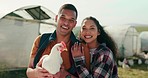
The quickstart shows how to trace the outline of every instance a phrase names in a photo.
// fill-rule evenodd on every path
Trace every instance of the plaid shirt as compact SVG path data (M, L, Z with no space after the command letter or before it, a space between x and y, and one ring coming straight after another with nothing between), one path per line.
M86 67L85 58L84 56L74 58L74 61L76 66L77 72L80 78L118 78L117 69L117 65L113 58L113 56L112 51L103 44L102 44L94 51L93 51L92 55L91 59L92 57L92 61L90 65L90 69L89 71Z

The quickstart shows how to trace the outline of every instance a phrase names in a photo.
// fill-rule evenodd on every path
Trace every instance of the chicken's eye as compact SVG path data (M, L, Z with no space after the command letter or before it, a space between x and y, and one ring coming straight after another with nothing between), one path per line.
M62 48L61 44L59 47L60 48Z

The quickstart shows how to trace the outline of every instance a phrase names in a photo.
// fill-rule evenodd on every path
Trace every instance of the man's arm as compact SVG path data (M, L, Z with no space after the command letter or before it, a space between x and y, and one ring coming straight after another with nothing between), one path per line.
M35 40L33 44L32 49L30 56L29 63L26 73L27 77L30 78L37 78L38 76L39 75L41 74L39 73L45 72L47 71L43 70L40 66L37 66L35 69L33 66L34 59L39 45L40 39L41 36L38 36ZM39 65L39 64L38 63L38 65Z
M49 73L47 73L49 72L41 67L42 61L42 59L40 60L36 67L36 68L33 69L33 60L35 59L31 58L29 64L29 65L26 72L28 78L40 78L49 77L53 77L53 75Z
M49 72L41 67L41 66L43 58L47 56L43 56L38 63L36 67L36 68L33 69L31 62L33 62L34 59L31 59L30 62L28 69L27 67L27 72L26 73L28 78L42 78L46 77L53 78L51 77L58 78L66 78L66 76L70 75L71 77L72 78L76 78L73 76L65 70L64 66L61 66L60 72L56 73L55 75L48 73Z

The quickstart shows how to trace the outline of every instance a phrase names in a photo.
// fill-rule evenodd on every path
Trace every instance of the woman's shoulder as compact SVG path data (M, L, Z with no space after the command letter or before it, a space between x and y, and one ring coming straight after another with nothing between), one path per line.
M112 52L106 45L102 44L101 43L100 48L97 48L98 50L97 49L99 56L103 56L105 58L109 58L113 60L113 56Z
M105 43L103 43L99 45L97 49L101 51L110 52L111 50L107 47Z
M95 53L99 54L100 55L104 55L109 56L113 53L112 52L106 45L107 44L99 44L101 45L97 48Z

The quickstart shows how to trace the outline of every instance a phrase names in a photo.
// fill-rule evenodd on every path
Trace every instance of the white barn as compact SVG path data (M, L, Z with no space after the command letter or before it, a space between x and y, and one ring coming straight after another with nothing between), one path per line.
M27 6L20 8L17 9L11 12L7 12L9 13L1 17L0 22L0 58L1 56L0 63L3 66L0 66L0 67L5 68L18 68L27 67L29 59L29 57L33 42L36 37L40 34L47 32L53 32L55 29L56 28L54 20L55 16L55 14L51 11L42 6L38 6L38 5L36 6Z
M138 36L139 34L135 28L135 27L128 25L124 25L122 26L107 26L103 28L110 34L110 35L115 41L118 47L119 52L119 56L122 57L129 57L134 55L135 54L140 52L141 45L140 42L141 41L139 37Z
M139 36L141 40L141 51L146 52L148 52L148 31L145 31L141 32Z

